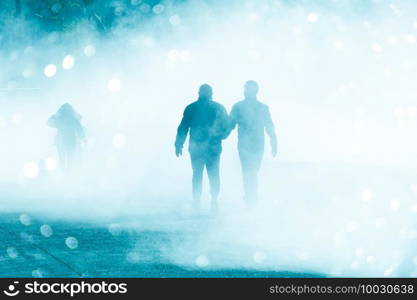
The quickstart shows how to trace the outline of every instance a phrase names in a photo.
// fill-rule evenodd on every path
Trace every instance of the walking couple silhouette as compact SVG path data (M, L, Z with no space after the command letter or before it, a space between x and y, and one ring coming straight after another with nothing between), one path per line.
M222 148L222 141L227 138L234 128L238 126L238 150L241 166L244 190L245 194L244 199L249 206L256 203L258 195L258 173L261 165L264 149L265 132L269 135L272 154L275 158L277 151L277 141L274 124L271 118L268 106L259 101L256 97L260 86L254 81L250 80L244 84L244 99L234 104L229 115L223 105L212 100L212 87L207 84L201 85L198 92L198 99L185 108L181 122L178 128L175 144L175 152L177 157L182 155L183 146L189 132L189 150L193 172L192 180L193 200L193 207L199 210L202 191L202 183L204 167L206 168L210 183L211 203L211 211L217 211L220 188L220 180L219 167Z

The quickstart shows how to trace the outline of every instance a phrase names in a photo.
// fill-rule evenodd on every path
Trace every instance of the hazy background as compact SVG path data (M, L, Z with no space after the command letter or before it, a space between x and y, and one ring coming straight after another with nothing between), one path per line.
M355 0L301 1L127 1L22 1L20 10L16 10L16 1L1 1L0 42L0 156L3 161L0 171L2 210L43 214L53 217L105 222L117 219L120 226L168 230L184 230L189 227L188 220L204 228L200 240L169 250L173 263L188 265L249 267L263 269L310 269L333 275L415 276L416 201L417 191L416 167L417 91L416 87L417 5L414 1ZM188 153L179 159L175 158L173 145L178 124L185 106L196 99L199 84L208 83L214 87L214 99L224 104L229 111L235 102L242 99L242 86L250 78L260 83L259 99L269 105L278 134L278 157L273 160L267 146L261 176L261 197L259 207L250 213L243 208L235 132L224 143L221 171L222 178L221 213L215 224L203 225L206 216L197 217L186 214L191 195L191 174ZM55 170L57 157L53 144L54 130L46 126L46 120L65 102L70 102L82 116L88 141L80 156L77 171L67 177ZM220 258L209 258L211 252L221 253ZM40 168L42 159L46 161L47 171Z

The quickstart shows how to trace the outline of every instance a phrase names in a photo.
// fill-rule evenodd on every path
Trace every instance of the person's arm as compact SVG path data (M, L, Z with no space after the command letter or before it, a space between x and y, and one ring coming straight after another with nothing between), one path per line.
M76 129L77 135L80 140L84 140L85 138L85 130L81 123L78 121L76 121Z
M275 157L277 153L277 139L275 131L275 127L271 117L270 112L268 107L266 107L265 124L265 129L268 135L269 135L271 147L272 156Z
M221 139L226 139L229 135L231 131L230 126L231 121L229 116L225 108L222 106L219 113L220 114L219 118L220 122L219 130Z
M228 134L230 134L235 128L237 124L237 110L235 104L232 108L229 119L229 130Z
M188 107L184 110L183 117L179 126L178 126L176 138L175 143L175 153L177 157L181 156L182 154L182 150L190 128L190 114L189 109Z
M50 128L51 127L55 128L56 126L56 114L53 115L48 119L47 124Z

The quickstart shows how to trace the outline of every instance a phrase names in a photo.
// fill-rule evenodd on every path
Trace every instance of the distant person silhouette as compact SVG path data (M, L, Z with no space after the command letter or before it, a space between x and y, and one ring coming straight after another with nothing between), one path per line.
M256 202L258 195L258 174L263 156L264 150L264 130L269 135L271 144L272 154L275 158L277 151L277 140L274 125L270 115L268 106L262 103L257 99L258 85L255 81L250 80L245 83L244 90L244 100L236 103L233 107L230 115L231 123L231 131L238 125L238 150L241 164L246 203L250 205Z
M178 128L175 144L175 152L177 157L182 156L182 151L188 132L190 132L189 146L189 150L193 172L192 180L193 196L193 207L199 210L202 191L203 170L205 166L209 177L211 197L211 210L216 211L220 187L219 166L222 147L222 140L227 137L229 131L228 126L229 122L226 110L222 105L212 100L212 90L211 86L207 84L200 85L198 100L192 103L185 108L181 122Z
M66 103L60 107L56 113L49 118L47 124L49 126L57 129L57 134L55 140L55 144L57 148L59 157L59 163L61 170L66 171L71 168L74 158L79 149L81 141L84 140L85 136L84 130L81 124L81 117L70 104Z

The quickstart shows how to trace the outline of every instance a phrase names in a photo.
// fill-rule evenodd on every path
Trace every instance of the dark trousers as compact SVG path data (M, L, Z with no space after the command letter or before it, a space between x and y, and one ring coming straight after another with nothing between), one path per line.
M73 163L76 153L77 148L76 143L58 143L57 146L58 153L59 157L59 161L60 169L63 171L67 171L72 167Z
M263 150L253 151L243 148L239 148L239 155L241 164L243 181L243 185L245 194L244 198L248 205L253 204L257 201L258 195L258 173L261 165L263 154Z
M192 182L193 194L193 198L196 204L200 201L202 192L202 183L204 167L206 167L210 185L210 191L212 200L217 200L219 194L220 188L219 164L220 160L220 152L206 152L198 151L194 152L190 151L191 161L193 172Z

